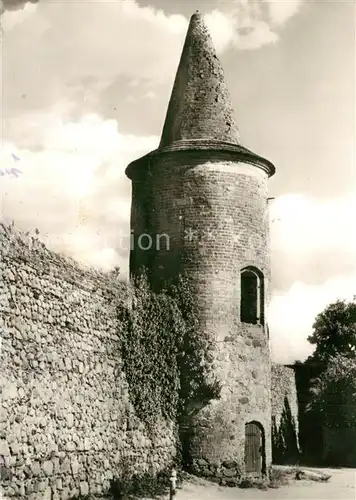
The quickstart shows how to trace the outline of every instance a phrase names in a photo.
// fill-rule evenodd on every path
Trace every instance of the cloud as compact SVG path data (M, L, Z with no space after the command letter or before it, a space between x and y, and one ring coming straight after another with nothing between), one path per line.
M4 32L2 52L3 91L5 95L3 115L10 116L12 111L42 109L51 106L61 98L73 99L79 88L85 89L88 78L105 86L121 75L134 80L144 80L171 85L174 77L189 19L179 14L169 15L152 7L142 7L134 0L79 2L59 2L48 0L33 4L27 3L22 10L5 11L2 22ZM298 9L302 2L261 2L237 0L220 4L218 8L205 15L219 54L231 46L243 49L255 49L267 44L276 43L279 37L272 27L280 28ZM20 6L20 2L14 2L13 6Z
M299 281L295 282L289 290L283 293L274 292L269 308L268 315L270 330L272 359L276 362L283 363L292 363L296 360L304 360L314 351L315 347L308 343L306 339L312 332L312 326L317 315L324 310L326 306L338 299L351 300L356 293L356 273L349 276L335 276L320 285L307 285Z
M229 2L218 2L218 9L217 9L206 15L206 21L218 50L220 52L231 46L233 46L241 50L254 50L267 45L279 42L279 34L275 30L282 27L292 17L299 12L305 0L263 0L259 3L254 0L232 0Z
M284 1L268 0L264 0L268 5L268 11L271 22L275 25L282 25L286 23L289 19L299 12L302 6L303 0L290 0Z
M296 194L283 196L278 199L270 206L272 266L272 282L273 292L268 314L271 334L273 358L279 362L292 362L297 359L305 359L313 349L305 339L311 332L315 317L330 303L340 298L351 299L356 293L356 224L354 216L356 208L356 194L347 198L321 200Z
M299 276L303 276L306 283L320 283L327 280L332 275L356 273L356 263L354 257L356 253L356 223L353 215L356 210L356 193L347 197L331 199L319 199L296 194L283 196L277 199L270 207L271 227L271 247L275 259L272 263L272 272L276 288L287 289Z
M183 15L167 15L162 11L149 7L141 7L133 0L82 2L57 2L49 0L37 3L35 14L24 16L22 11L6 12L5 16L9 15L21 17L21 22L16 22L15 17L7 25L5 17L2 54L3 91L6 96L4 100L4 114L8 116L15 112L48 108L62 98L74 100L79 87L85 88L87 78L109 85L118 76L125 76L131 79L146 79L156 83L172 81L176 68L187 27L188 21Z
M19 2L15 2L10 4L11 8L9 9L9 6L6 7L8 10L5 10L5 7L0 2L0 21L3 32L7 32L22 22L31 14L36 13L37 2L32 2L27 3Z
M20 9L24 7L26 3L36 3L39 1L37 0L1 0L1 4L0 4L4 10Z
M31 3L33 4L38 3L39 0L0 0L0 15L4 13L5 11L18 10L26 7L26 4Z
M205 22L213 40L215 48L217 53L221 53L229 46L236 35L236 21L231 17L218 10L213 10L212 12L205 14L204 19Z
M83 263L104 269L109 269L118 264L126 275L129 244L130 184L123 171L131 160L155 148L159 137L151 136L144 137L120 134L115 120L103 120L96 115L87 115L77 122L64 122L55 115L46 113L27 118L27 132L37 146L37 151L18 147L8 142L3 143L0 161L3 168L11 168L15 165L21 172L20 177L7 176L1 177L0 190L1 194L0 213L3 220L15 220L18 227L24 230L38 228L41 235L50 248L70 256Z
M266 45L272 44L276 43L279 39L278 35L272 31L270 27L265 21L259 20L254 20L248 25L240 28L234 42L237 47L241 49L248 50L254 50Z

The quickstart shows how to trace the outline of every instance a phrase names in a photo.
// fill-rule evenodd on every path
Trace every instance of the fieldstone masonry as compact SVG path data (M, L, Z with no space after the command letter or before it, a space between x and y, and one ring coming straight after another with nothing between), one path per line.
M150 471L155 472L165 468L175 454L174 423L158 419L155 433L149 436L131 404L120 357L120 325L117 318L116 307L119 302L130 304L129 288L112 277L79 267L72 261L47 250L40 241L0 225L0 304L1 360L0 465L4 498L25 498L31 500L66 500L77 494L98 494L108 490L111 479L119 477L123 464L130 464L136 472Z

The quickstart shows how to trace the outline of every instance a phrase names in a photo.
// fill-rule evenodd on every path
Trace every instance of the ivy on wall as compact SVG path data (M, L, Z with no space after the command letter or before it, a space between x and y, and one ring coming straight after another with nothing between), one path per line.
M180 276L176 287L173 291L173 295L176 299L184 321L185 328L182 338L181 350L179 352L180 386L178 418L181 460L183 465L189 469L192 465L192 453L191 446L194 433L194 426L192 420L197 413L208 404L211 399L220 399L221 386L214 376L213 364L214 360L213 352L214 348L212 340L206 333L200 322L194 298L194 289L188 279Z
M151 289L144 274L133 283L132 308L119 310L122 322L122 345L121 354L128 383L131 401L135 408L138 416L149 427L153 428L159 414L170 420L181 422L206 405L211 400L220 396L220 385L212 378L211 365L213 359L210 353L209 339L202 335L198 323L198 317L194 309L192 292L188 281L180 276L177 284L169 289L155 294Z
M154 426L157 417L160 413L164 418L175 420L177 414L180 383L179 378L178 355L182 341L184 326L181 314L174 300L165 292L156 294L151 291L145 277L143 276L134 283L132 303L132 309L124 312L122 334L122 357L126 376L129 386L130 397L139 417L150 427Z
M210 400L219 398L221 387L214 377L212 368L214 347L212 341L199 324L199 318L195 304L194 297L194 292L188 279L180 276L176 285L171 292L175 298L179 311L181 312L184 325L184 331L182 337L181 349L179 353L180 382L179 417L182 419L186 419L192 416L207 404Z

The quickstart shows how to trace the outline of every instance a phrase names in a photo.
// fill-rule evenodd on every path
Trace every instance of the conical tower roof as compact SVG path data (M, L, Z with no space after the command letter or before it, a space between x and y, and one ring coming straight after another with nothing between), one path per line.
M239 144L239 133L236 123L229 93L225 84L224 71L218 58L210 35L205 25L201 14L197 10L191 18L174 84L168 108L161 138L160 147L169 146L178 141L211 140L235 144Z
M205 25L201 14L197 11L192 15L175 80L166 116L159 147L146 155L130 163L126 169L126 175L131 179L135 170L143 171L157 155L188 151L209 151L212 159L216 153L225 153L236 161L243 161L257 166L267 172L270 177L276 170L272 163L252 152L239 143L239 132L236 124L229 94L224 78L224 73L220 62L217 57L210 35Z

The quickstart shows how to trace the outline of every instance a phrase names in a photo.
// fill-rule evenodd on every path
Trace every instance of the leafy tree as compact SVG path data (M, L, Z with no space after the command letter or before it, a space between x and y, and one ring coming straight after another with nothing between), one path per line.
M348 302L339 300L334 303L329 305L324 311L317 316L313 326L313 333L308 337L308 341L316 346L315 352L307 361L314 361L319 362L326 367L329 360L340 354L347 357L356 358L356 301Z
M322 425L329 427L356 427L356 359L345 356L339 354L329 360L328 366L321 376L312 381L311 390L311 399L307 407L307 412L317 412L321 417Z
M352 407L347 405L351 404L347 399L353 390L353 379L348 374L348 365L351 371L356 361L356 300L349 302L339 300L327 306L317 317L313 325L313 331L307 340L316 347L314 352L297 372L298 378L298 391L300 403L300 442L306 456L320 459L318 450L322 450L322 434L321 430L323 426L344 426L353 419L348 413ZM295 363L296 369L301 364ZM314 446L316 441L319 446Z

